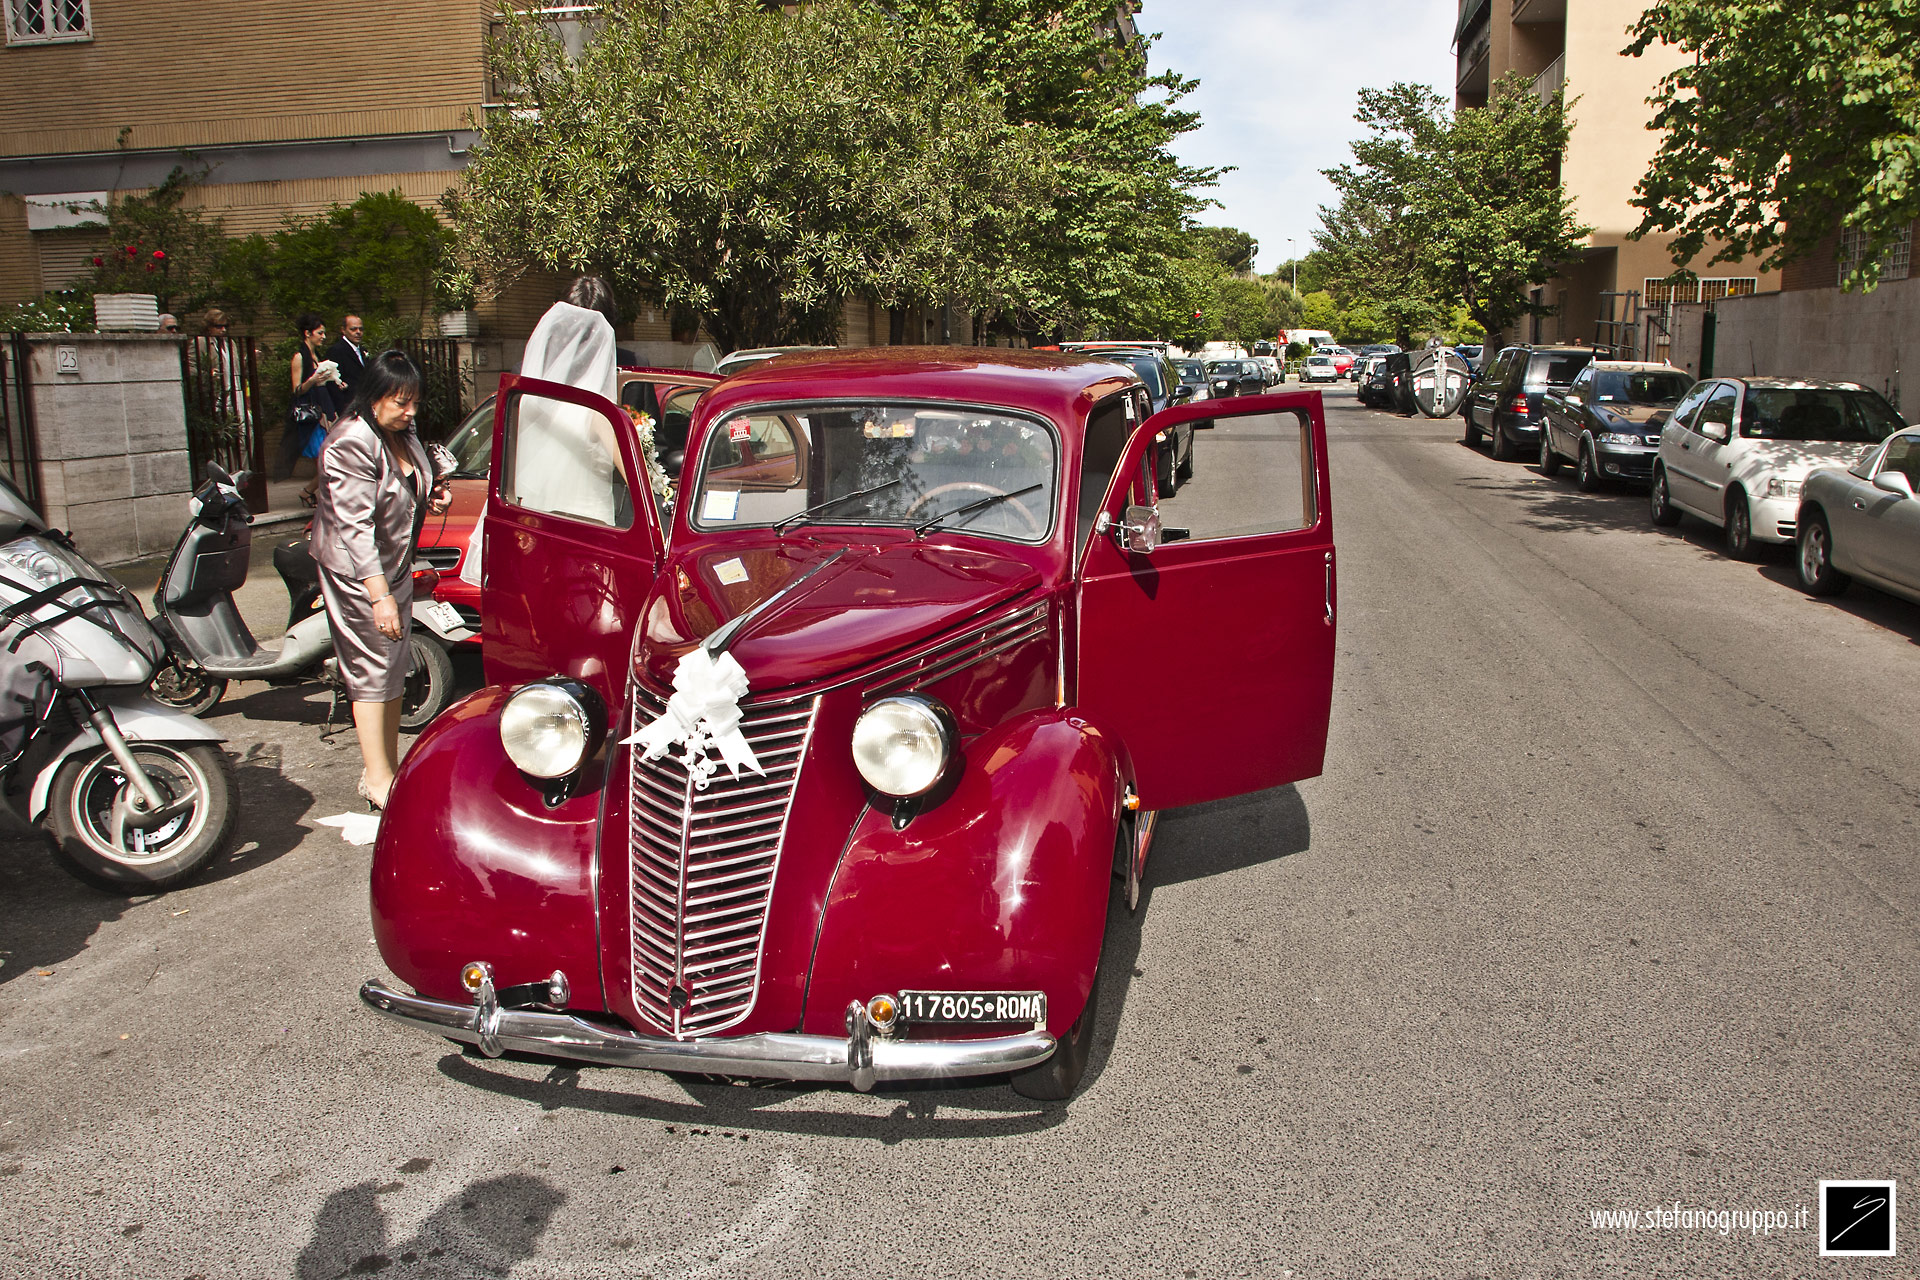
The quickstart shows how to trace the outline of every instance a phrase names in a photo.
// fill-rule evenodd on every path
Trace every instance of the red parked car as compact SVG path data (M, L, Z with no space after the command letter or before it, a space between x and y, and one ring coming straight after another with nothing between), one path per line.
M1006 1073L1027 1096L1065 1098L1079 1083L1095 1033L1102 946L1114 883L1135 906L1158 812L1309 778L1321 770L1330 703L1336 597L1325 429L1319 392L1298 391L1173 407L1151 416L1139 377L1107 361L1021 351L895 347L793 356L732 376L699 404L670 532L645 503L628 519L561 515L522 461L612 430L633 474L633 436L619 407L562 385L503 378L486 527L485 663L489 685L441 715L406 756L374 850L371 912L382 957L404 986L368 981L361 998L381 1014L496 1055L506 1050L661 1070L874 1084ZM1214 459L1171 499L1155 493L1157 436L1189 421Z
M445 442L459 463L450 486L454 499L444 514L426 520L416 554L439 574L433 597L457 609L468 628L480 629L480 589L457 576L475 524L487 499L487 481L494 433L495 397L489 397L460 424ZM696 371L622 367L619 373L622 405L630 411L638 410L654 418L657 457L671 478L678 475L695 404L718 377Z

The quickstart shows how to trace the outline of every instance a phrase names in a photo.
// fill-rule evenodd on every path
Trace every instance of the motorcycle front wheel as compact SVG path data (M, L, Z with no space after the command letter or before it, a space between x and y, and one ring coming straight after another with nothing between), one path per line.
M62 764L51 785L46 820L61 861L76 877L113 893L149 893L173 888L191 877L228 844L236 821L232 767L225 753L213 743L181 747L152 743L133 743L130 748L170 811L160 822L142 824L129 803L130 788L121 766L103 746L77 755Z
M411 634L411 665L402 694L400 727L410 733L423 728L447 708L453 697L455 674L450 656L445 646L431 633L415 629Z

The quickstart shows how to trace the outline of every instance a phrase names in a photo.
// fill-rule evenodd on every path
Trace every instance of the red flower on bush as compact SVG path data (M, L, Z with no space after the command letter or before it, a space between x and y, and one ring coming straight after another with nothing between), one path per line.
M167 256L163 250L156 249L152 255L153 259L157 261L164 261Z
M96 256L92 258L92 264L96 266L96 267L104 265L104 259L100 256Z
M136 252L134 246L129 245L124 248L125 253L130 257L135 256Z
M155 271L155 267L153 263L150 262L146 264L145 269L149 272Z

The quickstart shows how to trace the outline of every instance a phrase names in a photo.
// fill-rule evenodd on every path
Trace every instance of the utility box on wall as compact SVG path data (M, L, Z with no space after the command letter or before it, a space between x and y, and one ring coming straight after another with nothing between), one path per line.
M40 463L43 511L50 526L68 530L82 551L100 563L115 565L170 551L185 520L192 478L181 377L181 340L177 335L57 333L28 335L31 390Z

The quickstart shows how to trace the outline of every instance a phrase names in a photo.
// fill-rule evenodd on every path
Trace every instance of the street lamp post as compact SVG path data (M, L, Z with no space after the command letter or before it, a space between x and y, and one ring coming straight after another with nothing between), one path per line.
M1292 291L1297 297L1297 258L1293 249L1295 242L1294 238L1287 238L1290 255L1290 263L1292 270Z

